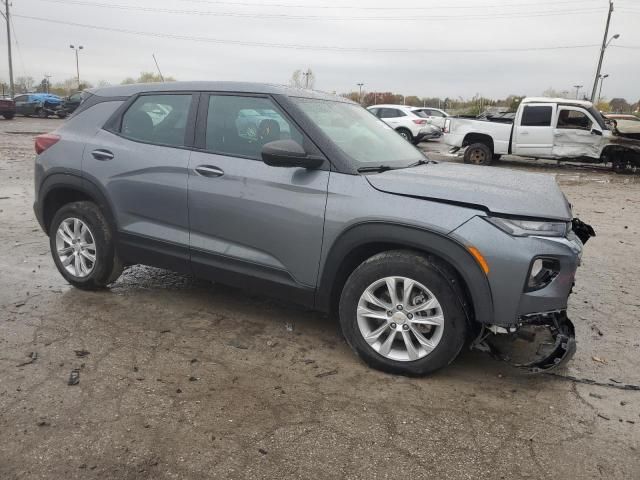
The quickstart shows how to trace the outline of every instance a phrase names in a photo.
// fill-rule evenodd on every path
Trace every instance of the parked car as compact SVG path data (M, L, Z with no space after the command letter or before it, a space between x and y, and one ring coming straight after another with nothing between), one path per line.
M141 84L94 89L72 117L54 131L35 138L35 214L49 240L54 263L63 277L78 289L95 290L115 282L125 266L140 263L167 268L293 301L324 312L337 312L346 341L367 364L392 373L425 374L450 364L470 337L486 343L498 335L510 338L528 328L547 329L555 343L528 364L535 370L558 367L570 359L575 349L574 330L565 310L585 242L594 231L572 216L571 206L551 176L428 161L425 155L360 106L344 98L301 89L237 82L183 82L167 84ZM239 113L248 109L273 112L277 125L287 124L288 134L275 127L263 137L249 138L238 132ZM152 119L148 111L167 112L162 118Z
M0 100L0 113L5 119L10 120L14 118L15 114L16 107L15 106L15 102L11 98L3 97Z
M56 115L61 118L65 118L73 113L77 109L81 102L83 96L82 92L77 92L73 94L63 98L61 103L59 107L56 111Z
M505 154L512 154L528 157L580 161L595 163L611 162L615 172L631 172L640 171L640 137L636 134L629 134L616 130L610 130L601 114L596 110L590 102L571 99L527 98L521 102L515 115L515 122L503 116L496 119L490 116L482 119L477 119L450 117L445 120L444 141L456 150L465 148L464 162L480 165L488 165L494 160Z
M16 106L16 113L25 116L37 116L43 118L56 114L56 111L62 103L62 99L57 95L42 93L21 94L14 98Z
M428 120L429 124L434 125L442 129L444 128L445 120L449 116L447 113L440 109L429 107L422 108L418 107L413 110L414 112L418 112L424 116Z
M368 110L383 121L397 132L408 141L417 144L424 140L439 138L442 134L441 130L434 126L428 125L427 119L414 112L415 107L400 105L376 105L368 107Z

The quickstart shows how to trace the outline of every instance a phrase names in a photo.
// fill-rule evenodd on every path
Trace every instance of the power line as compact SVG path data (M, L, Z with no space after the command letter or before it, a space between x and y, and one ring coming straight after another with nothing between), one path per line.
M242 40L219 39L215 38L131 30L114 27L108 27L100 25L94 25L15 14L14 17L31 20L70 26L120 33L153 37L221 44L246 46L306 50L351 52L360 53L408 53L412 54L421 53L438 54L461 53L489 53L535 51L542 51L579 49L600 47L596 44L537 47L516 47L481 49L460 49L390 48L350 47L337 46L292 44L259 42Z
M439 6L435 5L414 7L402 6L385 7L371 6L337 5L325 5L278 3L263 3L240 1L212 0L180 0L184 2L214 5L244 6L251 7L286 8L317 9L359 10L380 11L422 11L431 11L439 9L474 9L497 8L518 8L523 6L560 5L579 5L583 6L585 2L582 0L571 0L544 2L524 3L490 4L462 5L453 5ZM591 0L591 3L600 3L595 0Z
M522 18L555 16L602 13L603 8L597 8L562 10L555 10L532 12L497 13L491 14L438 15L402 17L374 16L365 17L336 15L287 14L283 13L271 14L263 13L229 12L217 12L205 10L195 10L149 7L107 3L97 3L80 0L40 0L40 1L59 4L75 5L153 13L180 14L186 15L228 17L247 18L301 20L306 19L344 21L401 21L405 22L412 21L435 20L460 20L464 18L486 19Z

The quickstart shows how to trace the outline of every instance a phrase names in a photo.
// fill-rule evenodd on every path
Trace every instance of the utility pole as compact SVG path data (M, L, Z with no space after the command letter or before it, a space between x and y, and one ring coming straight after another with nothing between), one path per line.
M8 55L9 81L9 94L12 99L15 95L15 89L13 75L12 55L11 42L10 16L9 5L9 0L5 0L5 12L2 14L6 22L7 41Z
M359 103L362 104L362 88L364 85L364 83L357 83L357 85L359 88Z
M579 90L584 86L582 85L575 85L572 87L576 88L576 99L580 98L579 97Z
M305 89L308 89L309 87L309 78L312 74L312 73L309 67L308 70L305 72L303 72L303 76L305 76Z
M591 101L594 102L596 95L597 88L602 65L603 61L604 54L607 47L611 40L619 38L619 34L614 35L612 38L607 41L610 22L612 14L614 7L613 0L609 0L609 8L608 13L603 40L596 72L591 95Z
M80 90L81 85L80 81L79 68L78 51L83 49L83 48L82 44L77 47L73 46L75 45L70 45L70 48L75 50L76 66L77 72L77 76L78 90Z
M161 80L164 84L164 78L160 70L158 63L156 59L155 54L152 54L152 56L159 74Z

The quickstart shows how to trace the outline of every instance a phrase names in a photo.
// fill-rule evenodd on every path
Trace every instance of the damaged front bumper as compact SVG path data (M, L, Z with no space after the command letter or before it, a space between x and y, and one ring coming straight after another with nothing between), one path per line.
M480 334L472 344L472 348L488 353L493 357L528 373L544 373L560 368L570 361L576 351L575 327L566 315L565 311L529 315L522 318L520 323L512 327L506 327L485 326Z

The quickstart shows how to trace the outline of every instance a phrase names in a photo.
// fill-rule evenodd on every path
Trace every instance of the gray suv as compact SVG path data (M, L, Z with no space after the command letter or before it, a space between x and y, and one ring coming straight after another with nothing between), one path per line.
M527 365L545 369L564 363L575 350L573 327L565 314L583 244L593 231L577 219L572 221L571 206L550 176L433 162L369 112L344 98L272 85L228 82L184 82L110 87L89 90L79 108L58 130L36 138L35 213L49 239L54 262L65 280L81 289L99 289L115 281L127 265L148 264L284 298L324 312L338 312L344 336L355 352L371 366L389 372L422 375L451 363L467 342L497 352L486 340L496 337L515 338L528 327L545 328L553 337L546 355Z

